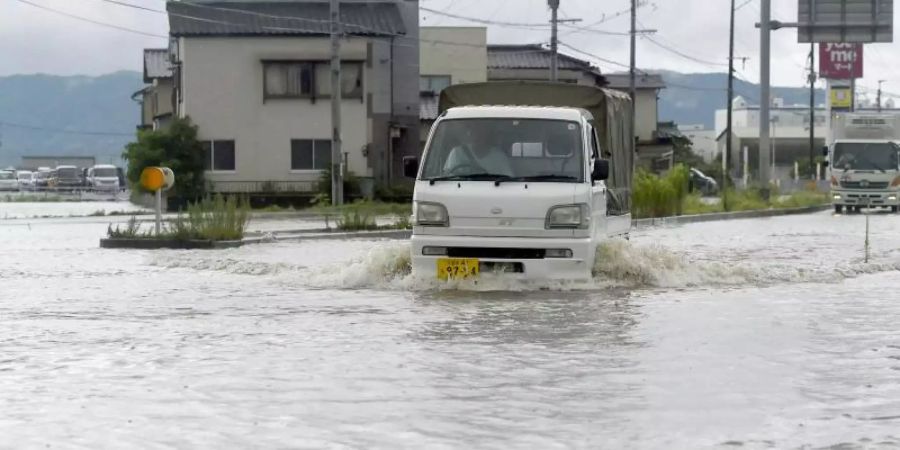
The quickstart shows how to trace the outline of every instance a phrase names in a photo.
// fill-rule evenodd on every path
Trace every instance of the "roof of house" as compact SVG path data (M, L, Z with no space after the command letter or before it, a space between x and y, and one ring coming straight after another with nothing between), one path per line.
M538 45L488 45L488 69L549 69L552 55L551 51ZM558 68L562 70L583 70L600 74L598 70L587 61L581 60L559 52L559 59Z
M663 89L667 87L662 76L658 74L636 74L635 79L635 85L637 89ZM607 78L609 88L618 89L630 89L630 77L629 73L613 73L603 75Z
M144 49L144 64L143 68L144 76L144 83L150 83L155 78L169 78L173 76L172 68L167 49Z
M246 36L265 35L288 36L308 35L321 36L330 34L329 3L320 1L244 1L178 2L168 1L167 7L171 35L176 37L191 36ZM340 14L344 33L356 35L381 36L401 35L406 33L400 12L395 2L373 1L363 3L342 2Z

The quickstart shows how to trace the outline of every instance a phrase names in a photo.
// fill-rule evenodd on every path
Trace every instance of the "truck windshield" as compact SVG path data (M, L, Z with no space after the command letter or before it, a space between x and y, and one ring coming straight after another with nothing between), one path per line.
M74 179L79 177L78 169L72 168L60 168L57 172L59 178L70 179Z
M112 178L117 177L117 173L116 169L112 168L95 168L93 172L93 177L108 178Z
M422 175L425 180L449 179L458 180L514 180L538 182L583 182L585 170L581 126L574 122L558 120L534 119L453 119L440 122L428 149Z
M897 170L900 163L898 159L898 152L900 149L894 144L889 142L855 143L845 143L835 143L834 158L834 166L836 169L851 170L868 170L891 171Z
M11 172L4 171L0 171L0 180L8 180L15 179L13 173Z

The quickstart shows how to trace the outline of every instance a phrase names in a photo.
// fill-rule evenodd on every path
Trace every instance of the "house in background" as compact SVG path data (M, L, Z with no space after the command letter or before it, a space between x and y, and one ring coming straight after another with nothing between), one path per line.
M253 193L262 191L313 192L323 170L331 167L331 140L329 3L318 1L219 2L167 2L171 41L169 52L174 65L176 116L192 118L206 149L206 177L215 193ZM387 0L364 2L342 2L340 17L345 35L341 47L342 73L342 122L343 162L349 171L372 182L390 184L402 176L402 157L419 152L419 92L410 88L418 83L418 1Z
M419 84L420 106L420 146L423 147L431 126L438 115L438 101L441 90L451 85L464 83L487 82L488 59L487 46L487 29L483 27L421 27L420 32L420 73Z
M541 45L488 45L488 80L492 81L515 80L538 81L549 81L552 52ZM607 82L599 70L586 61L562 53L558 53L558 81L563 82L604 87Z
M671 167L674 148L671 142L673 135L677 130L673 130L669 126L663 134L660 129L660 123L658 119L658 105L659 91L667 87L661 75L655 74L640 73L635 76L635 133L637 141L636 150L636 165L655 171L665 170ZM630 74L626 73L605 74L609 88L628 93L630 89Z
M132 99L138 102L141 106L141 119L138 129L151 129L155 130L165 128L174 115L173 76L172 65L169 58L168 49L145 49L143 57L143 80L146 85L143 89L133 94Z

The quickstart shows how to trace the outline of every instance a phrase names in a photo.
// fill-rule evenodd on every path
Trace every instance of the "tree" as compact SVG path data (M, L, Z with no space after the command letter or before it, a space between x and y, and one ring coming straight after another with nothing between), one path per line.
M168 194L186 200L195 200L202 197L205 189L204 176L204 153L202 145L197 139L197 127L192 124L189 118L174 120L166 130L142 130L137 133L137 141L127 145L122 157L128 162L127 178L132 188L141 190L140 176L145 167L160 166L171 168L175 174L176 184Z

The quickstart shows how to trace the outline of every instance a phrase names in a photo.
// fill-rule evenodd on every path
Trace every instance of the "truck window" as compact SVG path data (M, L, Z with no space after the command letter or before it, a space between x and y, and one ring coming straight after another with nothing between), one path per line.
M900 165L898 158L898 148L895 144L887 142L840 142L835 144L834 155L834 168L845 170L871 170L896 171Z
M580 182L584 180L584 155L581 125L575 122L546 119L479 119L447 119L439 123L425 157L423 173L423 179L450 177L462 178L485 174L539 181L556 182L565 181Z

